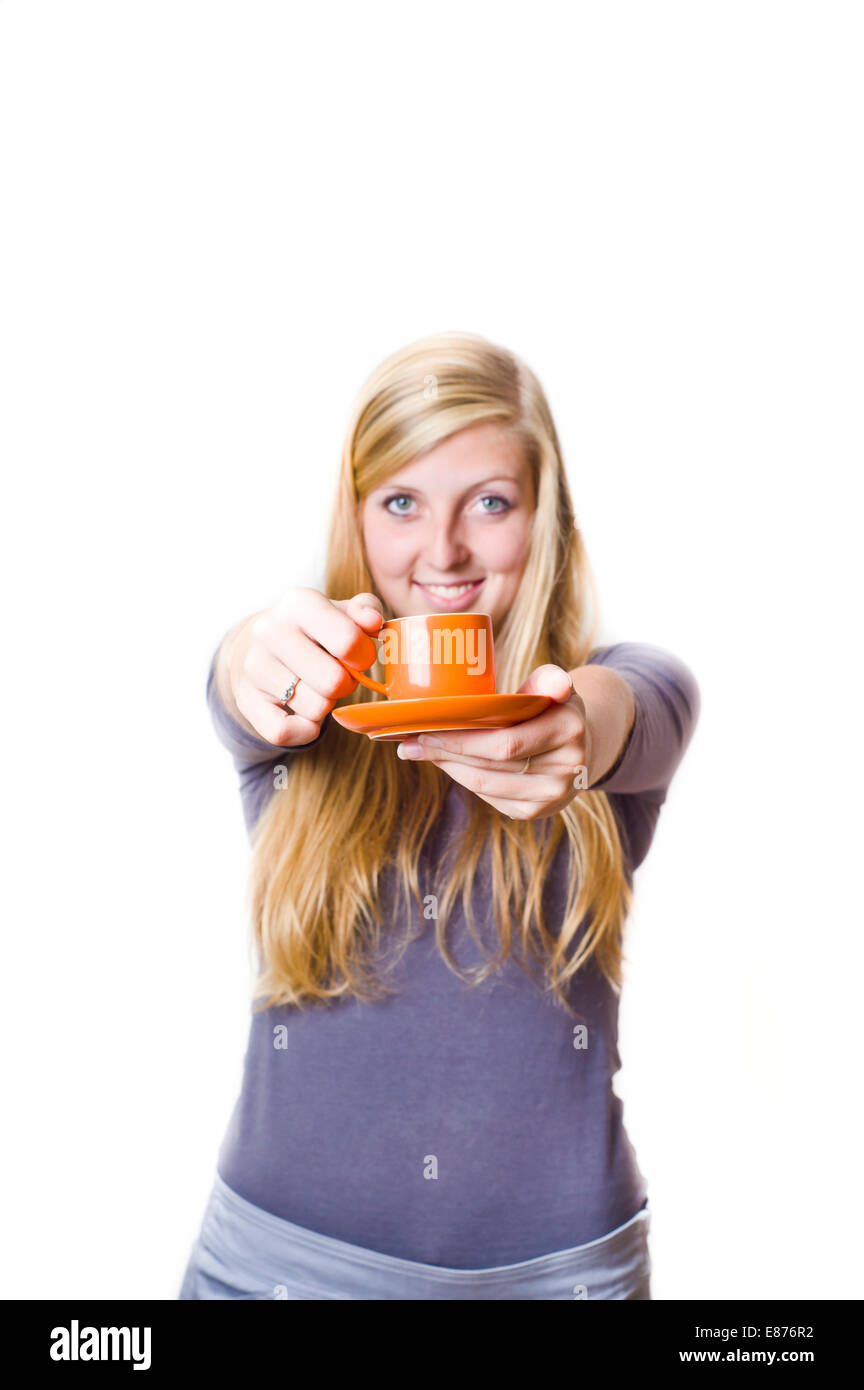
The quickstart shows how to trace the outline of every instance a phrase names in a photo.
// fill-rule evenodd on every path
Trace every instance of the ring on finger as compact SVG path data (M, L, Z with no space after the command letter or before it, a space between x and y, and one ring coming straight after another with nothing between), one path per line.
M293 676L281 699L277 702L280 708L286 713L292 713L288 703L293 697L300 679L301 678Z

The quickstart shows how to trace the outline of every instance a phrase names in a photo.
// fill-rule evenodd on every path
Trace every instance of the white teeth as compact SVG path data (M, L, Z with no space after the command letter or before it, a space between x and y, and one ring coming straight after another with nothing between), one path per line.
M454 585L447 586L427 584L423 586L435 594L446 597L456 597L476 586L473 582L468 584Z

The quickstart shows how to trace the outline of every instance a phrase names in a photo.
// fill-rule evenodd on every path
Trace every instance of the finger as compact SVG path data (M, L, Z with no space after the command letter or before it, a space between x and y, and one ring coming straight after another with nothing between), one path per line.
M509 727L485 730L459 730L417 735L421 746L438 756L451 754L480 759L495 764L515 763L528 757L534 758L553 751L580 732L580 720L575 712L562 724L562 711L555 705L540 714Z
M554 774L574 776L585 767L584 752L580 759L579 749L569 743L537 755L528 755L509 763L458 753L428 745L427 735L406 737L398 746L398 755L405 760L437 762L441 758L471 766L525 774L524 764L530 756L530 773L536 773L541 771Z
M572 682L568 672L561 667L548 663L535 669L519 689L518 693L546 694L556 701L567 701L574 693Z
M243 692L237 702L240 711L265 741L280 747L286 747L304 744L314 741L320 732L320 723L298 715L289 715L277 707L267 695L251 687Z
M244 675L251 685L277 705L283 700L286 689L296 680L295 690L288 702L292 712L307 719L321 721L340 696L350 694L356 683L335 660L305 639L305 645L295 665L287 665L280 658L260 647L250 651L244 664ZM318 679L325 687L324 691L317 688L312 679ZM317 677L310 678L309 671L318 671Z
M516 820L529 820L542 815L548 815L553 813L547 803L536 803L525 801L517 801L505 799L494 799L487 798L489 804L502 813L507 819Z
M317 641L293 623L277 624L265 634L265 640L249 647L244 664L244 673L250 681L260 688L274 693L281 686L282 692L293 677L297 677L324 699L332 703L349 694L356 688L357 682L331 653L323 648ZM282 680L276 669L280 666L287 672L287 678ZM371 647L375 650L370 638L364 637ZM355 625L354 632L359 634Z
M330 600L333 604L344 611L365 629L371 627L374 632L383 620L383 606L380 599L374 594L370 592L360 592L348 600Z
M378 649L370 634L379 627L380 602L370 593L345 601L331 600L317 590L306 589L292 596L291 606L276 624L276 640L273 645L278 656L290 667L298 649L297 633L302 634L332 658L339 658L356 669L365 670L378 659ZM313 671L309 671L309 678L316 689L323 691ZM366 600L370 601L370 616L365 616Z
M477 758L484 764L502 764L524 762L525 758L539 756L548 750L552 738L541 729L538 733L535 718L507 728L483 730L449 730L415 736L419 745L432 758L456 756L472 760Z
M418 736L421 746L434 751L434 755L456 755L481 759L485 762L496 764L515 763L528 757L537 758L583 738L585 733L585 722L581 710L566 701L553 704L539 714L503 729L442 731ZM563 761L567 766L573 759L566 756Z
M468 789L485 799L496 798L511 799L517 802L550 803L568 795L572 789L572 779L531 773L517 774L491 769L477 768L453 761L435 762L445 772Z

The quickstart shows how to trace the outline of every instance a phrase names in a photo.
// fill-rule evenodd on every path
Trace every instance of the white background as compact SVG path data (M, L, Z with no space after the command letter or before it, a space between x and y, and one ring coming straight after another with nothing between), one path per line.
M4 1297L175 1298L242 1072L251 966L242 907L248 849L233 768L208 723L203 687L211 652L228 626L293 584L320 582L325 526L348 409L365 375L386 354L429 331L476 331L519 352L539 374L550 400L603 600L603 639L657 642L682 656L701 682L703 717L639 876L622 1010L619 1092L653 1205L654 1298L860 1298L861 669L858 571L862 353L861 9L844 3L477 4L99 3L7 3L0 6L0 389L2 393L5 797L2 978Z

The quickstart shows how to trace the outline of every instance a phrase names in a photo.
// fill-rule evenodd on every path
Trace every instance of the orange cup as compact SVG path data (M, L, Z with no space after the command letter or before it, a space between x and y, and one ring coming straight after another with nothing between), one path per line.
M342 661L343 667L360 683L392 700L496 694L491 614L466 612L412 615L385 621L375 639L381 644L380 658L385 668L385 683L376 681Z

